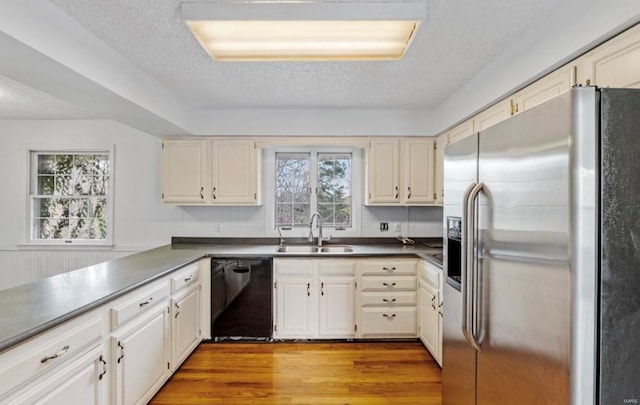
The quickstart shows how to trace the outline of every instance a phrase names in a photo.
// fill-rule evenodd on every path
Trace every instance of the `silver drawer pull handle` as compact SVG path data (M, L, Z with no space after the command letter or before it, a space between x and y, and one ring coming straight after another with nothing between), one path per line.
M191 275L183 280L185 281L183 282L188 282L192 280L193 278L193 276Z
M391 284L385 282L381 283L385 286L395 286L396 284L396 282L391 283Z
M396 314L390 314L392 315L384 314L383 313L383 317L388 318L388 319L391 318L395 318L396 316Z
M394 298L390 300L385 298L383 298L383 301L386 302L396 302L396 299Z
M41 363L44 363L48 361L49 360L55 359L63 355L68 351L70 347L69 345L65 345L62 349L51 356L46 356L41 359Z
M151 296L147 301L141 302L139 305L139 307L142 307L149 304L151 302L153 298Z
M392 267L388 268L389 267L383 267L382 269L386 271L395 271L396 269L396 267Z

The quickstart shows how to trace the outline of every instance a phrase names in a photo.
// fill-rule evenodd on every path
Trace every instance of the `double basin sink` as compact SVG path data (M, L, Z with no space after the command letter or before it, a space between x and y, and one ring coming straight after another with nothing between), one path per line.
M278 246L275 251L278 253L290 253L305 254L328 253L349 253L353 252L353 248L351 246L337 245L318 246L306 245L285 245L281 246Z

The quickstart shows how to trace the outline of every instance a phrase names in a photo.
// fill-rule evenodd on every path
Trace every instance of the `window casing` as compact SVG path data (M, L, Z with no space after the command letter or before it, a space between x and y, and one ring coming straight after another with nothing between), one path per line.
M29 151L30 171L29 198L29 241L33 243L58 244L112 244L112 226L113 154L111 149L64 151Z
M359 221L362 183L361 150L349 147L297 147L277 147L268 151L265 158L267 181L265 181L266 205L269 213L267 226L271 234L277 235L276 228L280 228L285 236L307 236L309 232L309 221L312 213L317 212L321 215L325 236L331 233L336 236L356 236L360 234Z

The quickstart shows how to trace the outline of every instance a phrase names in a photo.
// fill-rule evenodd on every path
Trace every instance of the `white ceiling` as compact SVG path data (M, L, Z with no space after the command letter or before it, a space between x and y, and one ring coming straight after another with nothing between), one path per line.
M190 124L195 120L201 121L210 112L318 110L397 111L424 112L424 117L431 117L478 78L478 74L494 68L495 62L516 49L521 38L535 44L535 37L560 28L579 16L587 2L602 5L608 2L595 0L538 0L522 1L500 0L427 0L427 16L403 60L392 62L320 62L222 63L213 61L199 45L180 18L180 0L49 0L25 0L0 6L0 15L5 12L5 21L0 16L0 52L16 55L16 63L0 63L0 118L112 118L153 133L194 133L212 131L213 123ZM515 80L524 81L563 61L554 54L535 71ZM593 35L601 36L618 27L608 26L595 31ZM623 20L616 14L617 26L629 25L629 15ZM632 0L609 0L622 4L628 9ZM576 41L575 46L583 46L595 37ZM389 3L421 0L385 0Z

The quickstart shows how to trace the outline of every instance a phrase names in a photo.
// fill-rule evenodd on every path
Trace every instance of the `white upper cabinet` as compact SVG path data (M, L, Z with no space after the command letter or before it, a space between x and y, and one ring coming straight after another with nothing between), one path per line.
M474 132L474 123L473 119L470 119L458 125L444 134L448 137L448 143L453 143L465 138L473 134Z
M596 85L600 87L635 88L640 88L640 24L626 31L588 53L579 59L578 63L577 82L583 85Z
M439 135L436 140L436 144L434 162L434 181L435 203L438 204L443 204L444 192L444 150L448 142L448 138L445 134Z
M399 164L400 142L400 138L376 138L371 139L369 148L367 152L367 182L368 188L367 201L372 204L379 203L387 204L390 203L399 203L400 199L399 195L400 191L400 169Z
M478 114L473 119L474 132L478 132L490 127L509 118L512 114L512 98L508 98L501 101Z
M435 203L434 180L434 153L435 143L432 137L409 137L405 138L372 138L367 153L366 205L430 205Z
M260 154L253 139L185 138L183 139L167 139L163 141L162 183L163 187L162 196L164 203L186 205L260 205L260 199Z
M206 139L186 139L184 140L164 140L162 145L162 199L164 203L204 204L208 203L205 193L207 186Z
M256 205L258 201L257 179L258 175L257 171L256 146L254 140L211 140L210 164L211 172L211 203L218 205Z
M513 100L514 109L513 113L516 114L531 108L571 89L576 80L575 73L576 69L574 64L569 64L543 77L515 94Z
M402 141L404 153L401 168L403 171L403 178L402 203L411 205L420 204L433 204L435 200L433 172L434 174L434 140L431 138L406 138Z

